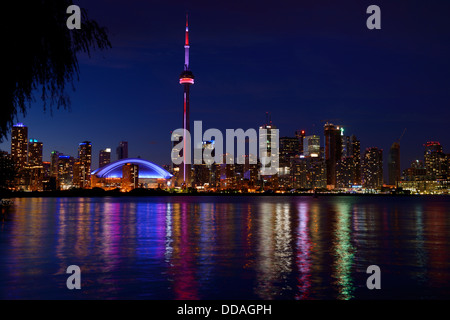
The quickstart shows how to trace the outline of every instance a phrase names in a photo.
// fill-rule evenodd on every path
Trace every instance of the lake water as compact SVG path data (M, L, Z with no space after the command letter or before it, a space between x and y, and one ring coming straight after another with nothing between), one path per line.
M9 299L292 299L450 299L450 197L332 196L319 197L281 196L202 196L190 197L177 197L18 198L0 222L0 298ZM68 265L78 265L81 270L81 290L69 290L66 286ZM375 264L381 269L381 290L368 290L366 268Z

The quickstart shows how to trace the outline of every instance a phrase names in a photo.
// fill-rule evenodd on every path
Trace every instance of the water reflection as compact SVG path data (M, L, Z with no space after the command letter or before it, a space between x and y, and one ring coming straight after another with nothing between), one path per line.
M256 261L258 261L255 266L257 273L256 285L255 292L264 300L272 299L280 293L281 287L274 285L278 276L278 271L275 267L275 257L274 253L275 247L275 236L274 234L276 229L274 227L275 223L274 215L276 214L275 205L272 203L261 203L258 208L259 214L258 220L259 220L258 226L257 253Z
M336 298L346 300L353 298L353 291L354 289L351 269L353 265L355 247L354 248L351 242L351 237L352 229L351 231L352 215L351 204L347 202L338 202L336 205L336 226L334 232L334 238L333 243L335 259L333 265L334 269L333 276L335 279L334 283L338 285L338 297Z
M449 200L430 201L426 198L389 198L381 202L379 198L327 197L316 199L309 197L238 197L234 198L194 197L159 198L42 198L16 199L15 206L8 219L3 219L0 231L0 298L51 298L226 299L336 299L371 298L373 294L365 286L367 267L372 264L380 265L383 275L383 295L376 297L399 298L448 297L450 285L449 269L450 221ZM66 267L75 263L82 268L83 281L81 293L75 294L65 288Z
M258 253L255 264L257 272L257 285L254 292L262 299L289 298L292 293L294 284L292 278L294 261L294 248L292 224L291 207L291 203L276 203L264 202L259 205L258 210L259 227L256 233L260 236L257 243L258 249Z
M175 299L198 299L198 287L196 277L196 271L195 255L196 243L191 239L194 232L188 232L191 230L197 230L195 218L196 212L188 215L190 203L175 203L174 208L172 213L173 217L173 254L168 262L169 266L168 274L171 281Z
M299 271L298 282L298 292L295 297L297 299L308 299L311 288L311 257L310 259L311 251L311 246L309 220L310 215L308 202L303 202L298 205L298 214L299 218L298 224L297 247L297 267ZM318 228L317 221L317 215L314 215L311 227L314 233L317 233Z
M423 214L423 210L422 206L416 206L415 213L415 225L414 227L416 231L415 240L417 244L415 252L416 256L415 259L417 262L417 266L425 272L418 274L418 281L422 282L422 285L428 281L427 272L427 261L428 259L426 255L426 251L424 247L425 240L424 235Z
M426 240L423 246L426 248L423 255L427 255L428 279L432 286L436 287L449 288L448 283L450 282L449 265L450 256L449 251L450 230L449 225L450 216L448 211L441 209L443 205L447 205L447 209L449 204L439 199L440 201L427 202L427 210L424 214L424 231L426 235Z

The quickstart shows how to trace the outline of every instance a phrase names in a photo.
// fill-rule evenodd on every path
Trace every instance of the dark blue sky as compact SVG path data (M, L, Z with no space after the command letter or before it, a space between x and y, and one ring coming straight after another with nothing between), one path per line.
M269 111L274 124L279 127L281 136L293 136L296 129L306 129L307 133L323 135L324 119L345 126L347 134L355 134L361 141L362 148L376 146L383 149L386 162L390 145L408 128L401 142L402 170L414 159L423 159L423 143L432 140L441 141L445 152L450 152L449 118L450 94L450 42L449 1L234 1L154 1L82 0L74 3L87 9L89 16L108 28L113 49L80 57L80 79L75 84L76 91L69 90L72 102L71 110L54 110L52 115L44 112L38 98L25 118L19 117L29 128L29 137L44 141L44 159L49 160L52 149L76 156L78 143L87 139L93 143L93 170L98 166L98 150L108 147L115 149L121 139L129 141L129 157L139 156L160 164L170 163L170 131L182 126L182 87L177 82L183 66L185 10L190 12L190 63L196 79L191 91L191 121L203 120L203 128L236 129L256 128L265 122L265 112ZM366 25L366 9L371 3L381 7L381 30L367 30ZM0 145L1 149L10 150L10 139Z

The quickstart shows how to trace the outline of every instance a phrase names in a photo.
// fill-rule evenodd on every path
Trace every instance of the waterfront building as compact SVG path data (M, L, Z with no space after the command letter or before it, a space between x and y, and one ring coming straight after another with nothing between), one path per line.
M336 167L338 163L342 156L342 142L343 128L339 127L327 122L324 126L325 146L325 158L327 169L327 187L330 189L334 189L336 186L336 178L337 176L336 171Z
M354 178L353 185L358 185L358 186L362 184L361 173L362 168L361 167L361 159L360 142L355 135L351 135L351 147L352 149L350 154L353 158L354 164Z
M101 168L110 163L111 161L111 150L110 148L106 148L99 151L99 168Z
M74 185L80 188L90 188L91 185L90 181L91 171L91 156L92 146L90 141L85 141L80 143L78 149L78 160L74 164Z
M295 158L292 163L292 169L291 173L292 177L292 187L296 189L306 190L323 189L327 188L327 184L326 163L324 159L318 155L314 154L311 156L300 156L299 158Z
M31 191L42 191L43 189L44 170L42 160L43 147L43 143L35 139L30 139L28 143L28 148L27 165L22 168L22 176L24 183L24 189Z
M234 190L237 188L236 173L235 175L236 166L232 155L228 153L223 154L223 159L221 164L215 164L216 188L219 190Z
M298 147L299 145L298 153L299 155L303 155L304 149L304 139L306 135L306 131L304 130L297 130L295 133L295 135L298 140Z
M128 158L128 142L126 141L121 141L116 149L117 160L125 159Z
M380 189L383 185L383 158L382 154L383 150L376 147L371 147L366 149L363 159L363 179L362 184L364 188L369 189Z
M361 165L360 146L360 142L355 135L350 136L342 136L342 157L338 162L336 168L336 179L337 187L342 188L351 188L352 186L356 186L361 185Z
M425 149L424 152L424 164L427 172L428 180L447 179L448 169L448 161L447 156L448 155L444 154L442 145L436 141L432 141L424 144Z
M388 184L390 185L397 186L397 185L400 180L401 173L400 158L400 145L398 142L394 142L391 147L389 151L388 168L388 179L389 177Z
M43 153L43 143L35 139L30 139L28 145L28 154L27 165L30 166L37 166L42 165Z
M305 136L303 140L303 155L306 157L311 156L315 157L316 156L321 156L320 137L316 135L311 135L309 136Z
M50 176L53 177L58 177L58 173L59 169L58 167L59 157L61 154L57 151L55 150L51 152Z
M18 123L12 127L11 136L11 156L16 165L16 166L19 171L27 165L28 149L28 127L22 123Z
M202 157L202 163L193 165L192 171L193 179L192 177L193 186L199 189L207 189L211 187L212 181L212 163L206 163ZM210 141L203 141L198 145L194 147L201 150L203 156L205 150L209 150L209 154L213 157L215 156L215 141L214 140Z
M299 157L300 153L299 152L299 138L295 137L280 137L279 156L279 166L278 175L279 187L283 189L288 189L292 188L292 178L290 173L292 161L293 161L295 157Z
M259 174L259 166L260 164L257 159L256 155L252 154L247 155L241 155L244 159L242 164L236 164L235 169L237 189L246 192L255 192L259 188L258 184Z
M259 127L259 150L264 150L266 151L259 155L260 159L262 159L266 157L270 157L270 161L265 162L261 162L260 168L262 173L270 172L275 170L276 172L272 174L260 174L260 178L263 190L274 190L278 189L279 181L278 182L279 158L279 139L278 130L276 126L272 122L269 117L269 113L266 113L267 117L266 124ZM265 132L265 136L264 137L263 132Z
M341 158L336 167L336 179L338 188L350 188L354 185L356 172L355 163L353 156L346 156Z
M59 153L58 152L57 169L57 188L64 190L70 188L78 182L78 176L74 176L74 166L75 160L73 157ZM80 171L77 171L77 175L78 173ZM53 161L52 164L53 167Z

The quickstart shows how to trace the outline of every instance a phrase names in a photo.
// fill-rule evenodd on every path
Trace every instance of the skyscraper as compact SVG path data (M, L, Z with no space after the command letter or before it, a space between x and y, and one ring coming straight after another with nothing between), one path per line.
M267 172L277 171L279 166L279 135L278 130L276 126L272 124L272 120L268 119L266 125L260 126L259 135L259 150L266 150L266 155L260 154L261 159L266 156L271 159L265 163L261 163L261 168L262 172L266 171ZM275 168L277 170L271 170Z
M193 179L192 184L198 187L202 187L206 185L209 187L212 181L211 179L212 173L212 164L208 163L203 159L201 164L193 164ZM210 141L202 141L200 145L195 147L202 150L202 154L206 150L208 150L213 158L215 154L214 146L216 141L212 140Z
M320 137L316 135L310 135L312 136L308 136L304 137L303 141L303 154L305 157L315 155L319 156L320 154Z
M128 142L126 141L122 141L118 144L120 145L116 148L117 160L125 159L128 158Z
M188 20L188 16L186 15L185 42L184 49L185 47L185 57L184 68L179 77L179 83L183 86L184 90L183 101L183 120L182 124L184 132L184 136L186 136L186 132L190 132L189 105L189 94L190 86L194 84L194 74L190 71L189 60L189 37ZM188 139L183 139L183 160L179 167L180 168L177 182L180 186L189 187L190 185L190 178L191 166L187 162L186 158L187 154L186 149L191 147L186 143Z
M292 187L296 189L314 190L315 189L323 189L327 187L326 178L326 167L325 160L314 153L313 156L302 156L293 160L291 173L292 179Z
M371 147L366 149L363 160L363 187L370 189L380 189L383 184L383 161L382 152L383 150L376 147Z
M58 153L54 153L58 155L57 166L57 186L62 189L69 189L72 185L79 186L79 171L77 171L77 176L74 175L74 164L75 160L72 156L65 155Z
M297 137L281 137L280 140L279 153L279 157L280 167L289 167L291 160L296 157L294 156L299 156L299 141Z
M354 161L353 156L344 156L339 160L337 165L336 168L336 175L337 187L342 188L347 188L351 187L354 183L355 179L355 165Z
M327 168L326 172L327 176L327 183L328 187L332 189L336 187L336 167L338 162L342 156L342 141L341 136L343 132L340 127L327 122L324 127L325 145L325 159Z
M19 170L23 168L27 165L27 159L28 153L27 155L28 139L28 127L24 126L21 122L12 127L11 140L11 156L16 165Z
M73 187L79 188L83 188L84 184L81 177L82 176L80 168L81 168L81 164L79 160L75 160L72 167L73 169L73 178L72 183Z
M355 135L350 136L351 144L351 155L353 156L354 168L354 180L353 184L356 185L360 185L362 184L361 173L361 159L360 142Z
M296 138L298 139L299 147L298 153L299 155L303 155L304 149L304 139L306 134L305 130L297 130L295 133Z
M361 185L361 165L360 146L360 142L355 135L349 136L345 136L341 135L342 148L342 152L341 159L337 161L336 172L336 182L338 187L343 188L347 188L351 187L355 185ZM342 135L343 130L341 130Z
M425 149L424 154L424 162L428 179L432 180L441 179L445 179L447 176L448 167L447 156L443 151L443 147L439 142L435 141L431 141L424 144Z
M256 190L257 185L258 181L259 168L259 164L257 160L257 156L253 154L248 154L250 155L244 155L245 161L244 160L243 171L243 181L242 187L247 188L247 192L249 190Z
M100 149L99 156L99 168L100 168L110 163L111 157L111 150L110 148L106 148L101 150Z
M25 184L25 189L33 191L39 191L43 189L43 181L44 173L42 157L43 147L43 143L35 139L30 139L28 145L28 151L27 164L23 171L23 176Z
M299 145L299 138L295 137L281 137L280 139L279 166L279 170L278 174L279 178L279 185L284 188L292 188L292 179L290 173L292 161L297 157L299 157L300 148Z
M54 151L51 152L51 159L50 172L50 176L53 177L58 177L58 171L59 173L58 165L60 153L59 152L54 150Z
M222 190L235 189L237 185L236 176L236 165L233 161L235 157L229 153L225 153L227 154L223 154L222 164L215 164L216 176L216 186Z
M27 159L28 166L40 166L42 165L43 153L43 143L35 139L30 139L28 145L28 161Z
M427 173L423 161L417 159L417 160L412 161L411 166L403 171L403 175L402 180L407 181L422 181L426 180Z
M394 142L391 147L389 152L388 169L388 173L389 179L388 181L389 185L393 185L397 186L397 184L400 179L401 174L400 161L400 145L398 142Z
M79 179L78 182L80 188L89 188L90 186L91 163L91 156L92 146L90 141L85 141L80 143L78 149L78 159L79 165L77 175ZM75 169L74 171L74 177L75 175Z

